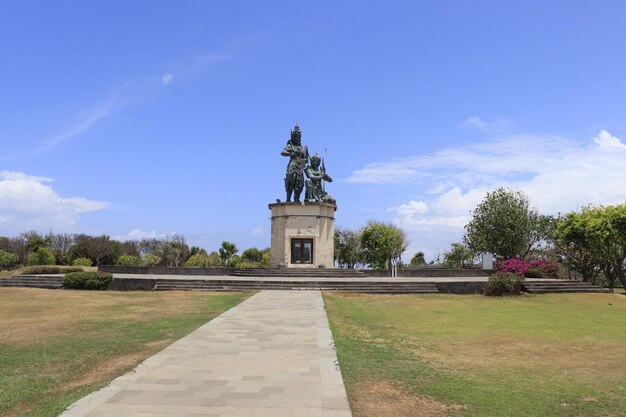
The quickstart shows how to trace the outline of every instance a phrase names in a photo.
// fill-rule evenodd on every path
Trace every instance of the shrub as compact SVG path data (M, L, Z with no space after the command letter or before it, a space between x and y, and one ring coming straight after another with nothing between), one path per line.
M185 267L208 267L210 264L210 260L208 255L202 253L198 253L196 254L191 256L185 263Z
M88 258L76 258L72 263L73 266L79 266L88 267L92 266L92 261Z
M141 256L141 265L144 266L153 266L157 265L161 262L161 258L158 256L151 254L145 254Z
M528 278L558 278L559 267L557 263L553 263L545 260L526 261L515 258L502 261L498 266L498 271L504 273L512 273L524 276Z
M96 272L72 272L74 273L69 273L64 276L63 283L64 288L71 289L96 290L107 290L113 278L112 274Z
M137 256L134 256L122 254L117 258L116 265L127 266L140 266L141 264L141 258Z
M525 276L529 278L558 278L559 267L557 263L553 263L545 260L536 260L530 262L528 269Z
M515 258L511 258L513 259L508 259L498 264L497 267L498 271L504 273L512 273L520 275L525 275L529 267L529 263L521 259Z
M54 265L56 260L54 254L46 247L42 246L28 256L27 265Z
M485 295L490 296L517 295L521 293L522 285L524 278L523 276L513 273L509 273L497 272L489 277L489 281L485 283L483 291Z
M0 250L0 270L3 269L11 269L17 266L18 265L20 260L18 256L12 253L2 250Z

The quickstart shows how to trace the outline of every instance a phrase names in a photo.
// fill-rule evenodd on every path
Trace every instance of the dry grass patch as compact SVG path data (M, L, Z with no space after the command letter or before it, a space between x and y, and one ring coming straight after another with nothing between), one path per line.
M131 369L145 359L247 297L249 294L173 292L101 292L15 288L1 288L0 293L0 415L56 416L69 404Z
M410 391L383 380L368 380L354 384L353 393L352 410L357 417L447 417L452 414L456 414L465 408L455 404L449 405L436 400L432 397L416 395Z
M433 401L440 406L430 407L441 415L488 416L589 416L626 415L626 380L621 366L626 360L626 299L623 294L561 294L507 298L489 298L481 296L438 295L372 296L326 295L325 300L339 359L349 395L357 416L374 415L377 411L406 416L410 408L423 401ZM389 391L388 381L402 392ZM388 399L379 404L378 396Z

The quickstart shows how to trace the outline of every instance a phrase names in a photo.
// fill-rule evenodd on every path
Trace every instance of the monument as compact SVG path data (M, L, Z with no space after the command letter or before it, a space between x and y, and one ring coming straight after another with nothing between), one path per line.
M325 183L333 180L326 172L324 160L316 154L310 157L307 146L302 145L300 127L296 124L281 155L289 158L285 178L286 201L282 202L277 198L277 202L269 205L271 212L271 262L274 267L307 268L334 268L334 213L336 209L335 199L325 190ZM300 200L303 191L305 191L304 201Z

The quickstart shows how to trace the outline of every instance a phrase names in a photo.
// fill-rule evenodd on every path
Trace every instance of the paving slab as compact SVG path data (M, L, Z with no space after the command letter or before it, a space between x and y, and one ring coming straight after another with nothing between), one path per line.
M68 408L61 416L118 417L264 416L271 417L350 417L351 413L338 364L330 330L320 291L261 291L145 361L132 371L116 379L104 388L81 399Z

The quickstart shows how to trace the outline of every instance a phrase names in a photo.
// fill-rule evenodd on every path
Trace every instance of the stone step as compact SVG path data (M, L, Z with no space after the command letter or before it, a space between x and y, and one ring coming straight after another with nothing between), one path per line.
M435 294L439 292L435 289L364 289L328 288L265 288L221 287L192 288L186 287L163 287L158 285L153 289L156 291L211 291L220 292L259 291L263 290L306 291L319 291L342 292L361 293L384 294Z
M63 278L59 276L33 275L20 275L13 277L4 279L0 279L0 287L24 287L35 288L58 289L63 287Z
M531 294L555 293L610 293L610 291L601 289L597 289L571 288L564 288L560 289L537 289L526 291Z
M565 280L561 281L547 281L543 282L537 281L526 281L523 285L524 289L529 293L579 293L583 292L598 293L607 293L611 292L609 289L597 287L592 285L591 284L573 280Z
M205 285L249 285L260 286L264 285L271 286L278 286L282 285L289 286L380 286L403 287L408 287L431 286L435 284L427 282L401 282L367 281L283 281L247 280L157 280L157 284L168 284L175 285L179 284L204 286Z
M315 290L368 293L388 293L392 294L403 293L438 293L437 287L432 283L423 283L405 282L395 283L340 281L263 281L219 280L158 280L155 285L154 290L158 291L173 290L225 291L247 291L270 290Z

